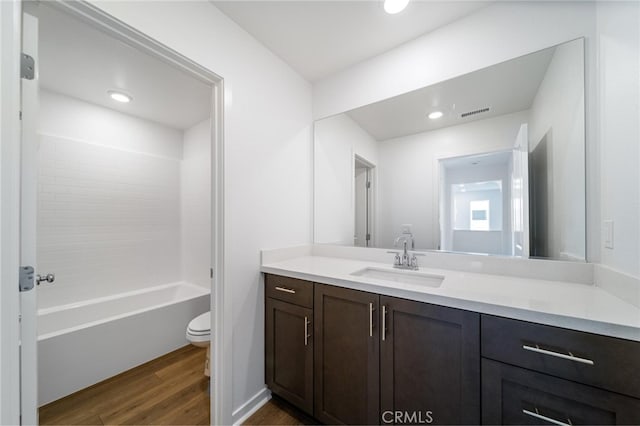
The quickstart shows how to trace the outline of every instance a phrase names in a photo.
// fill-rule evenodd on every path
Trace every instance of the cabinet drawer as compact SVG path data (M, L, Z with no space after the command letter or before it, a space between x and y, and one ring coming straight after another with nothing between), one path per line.
M640 398L640 371L637 364L640 359L640 343L631 341L521 321L483 315L481 322L481 356L559 377Z
M265 276L266 286L266 296L269 297L309 308L313 308L313 283L303 280L268 274Z
M640 400L626 396L542 374L494 361L482 359L482 424L523 425L538 425L542 424L569 425L590 424L607 425L640 423Z

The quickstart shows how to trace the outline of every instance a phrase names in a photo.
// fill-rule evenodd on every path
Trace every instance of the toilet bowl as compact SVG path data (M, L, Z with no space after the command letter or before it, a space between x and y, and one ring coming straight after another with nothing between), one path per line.
M207 348L204 372L205 376L210 377L210 372L209 365L210 359L211 321L210 311L198 316L189 322L186 332L186 338L192 345L200 347L205 347Z
M186 339L192 344L199 347L206 347L209 345L211 332L210 328L211 322L210 311L197 316L189 322L186 332Z

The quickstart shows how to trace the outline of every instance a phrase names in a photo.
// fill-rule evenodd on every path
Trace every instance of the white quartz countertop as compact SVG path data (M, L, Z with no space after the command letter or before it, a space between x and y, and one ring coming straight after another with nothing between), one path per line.
M417 272L445 276L440 287L401 283L351 275L365 268L395 270L390 264L370 261L308 255L283 260L263 263L261 268L262 272L365 291L521 320L633 340L640 341L640 309L594 285L553 281L422 267Z

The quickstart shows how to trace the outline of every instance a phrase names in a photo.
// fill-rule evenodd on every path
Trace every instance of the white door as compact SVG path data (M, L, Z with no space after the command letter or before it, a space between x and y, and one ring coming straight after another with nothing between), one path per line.
M368 179L368 170L365 168L355 168L355 230L354 245L364 247L368 245L368 189L367 185Z
M20 267L36 267L36 225L37 203L37 152L38 146L36 130L36 122L38 107L38 75L37 71L38 55L38 20L33 16L23 12L22 30L23 29L22 52L33 58L33 77L21 78L21 100L22 122L21 136L20 229ZM20 292L20 388L21 424L38 424L37 407L37 336L36 317L37 305L36 294L37 274L43 272L35 271L33 277L35 281L32 289Z
M512 155L511 198L512 241L513 255L519 257L528 258L530 253L529 244L529 210L528 147L528 127L526 123L521 125L519 132L516 138Z
M374 165L356 155L354 158L354 203L353 207L354 219L354 246L368 247L372 246L373 210L372 206L373 202L372 179Z

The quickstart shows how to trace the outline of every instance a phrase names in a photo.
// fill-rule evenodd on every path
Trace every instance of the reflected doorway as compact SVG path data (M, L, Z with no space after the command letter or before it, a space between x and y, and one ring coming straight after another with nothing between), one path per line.
M373 246L372 236L373 212L372 204L373 200L373 193L372 186L374 165L355 154L354 159L354 245L361 247L369 247Z

